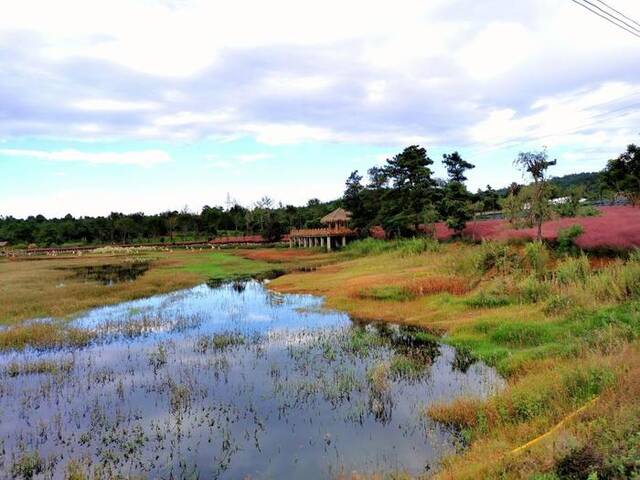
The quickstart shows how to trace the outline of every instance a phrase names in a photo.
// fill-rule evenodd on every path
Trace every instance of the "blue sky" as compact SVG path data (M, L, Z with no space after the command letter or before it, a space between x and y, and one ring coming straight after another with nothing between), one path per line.
M293 0L212 2L202 0L22 1L5 8L0 19L0 215L105 215L111 211L150 212L224 204L227 194L247 207L265 194L282 203L301 204L314 197L326 200L340 196L346 176L355 168L363 172L411 144L425 145L441 177L441 154L456 150L478 167L469 175L469 188L506 185L522 178L511 164L518 151L545 147L560 161L553 174L598 170L629 143L640 141L640 39L616 28L568 0L505 1L435 0L298 2ZM615 7L633 18L640 18L640 4L633 0L611 0Z

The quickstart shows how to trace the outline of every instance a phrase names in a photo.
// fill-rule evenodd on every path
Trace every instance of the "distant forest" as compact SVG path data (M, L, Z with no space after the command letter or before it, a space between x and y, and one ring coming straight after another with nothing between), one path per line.
M415 230L418 224L443 220L456 230L460 230L471 215L508 208L509 198L519 185L514 183L510 187L494 190L489 186L474 193L466 191L464 171L475 167L459 157L457 152L442 157L450 177L447 181L434 178L429 167L433 162L422 148L413 145L389 161L386 167L374 167L368 171L371 182L365 186L361 184L362 177L355 172L347 179L344 197L326 203L313 198L304 206L276 204L267 196L248 208L237 204L227 208L205 206L199 213L186 209L149 215L142 213L125 214L114 212L107 216L77 218L69 214L62 218L48 219L41 215L21 219L0 216L0 241L7 241L13 246L55 246L88 244L139 243L169 243L183 241L199 241L227 235L261 235L269 240L277 240L292 228L312 228L321 226L320 219L340 205L354 212L354 226L366 232L373 225L382 225L386 231L402 235ZM549 198L568 196L599 200L614 196L603 173L590 172L566 175L549 179ZM635 148L620 156L622 166L635 164L638 157L636 146L629 146ZM619 177L628 178L637 174L624 171Z

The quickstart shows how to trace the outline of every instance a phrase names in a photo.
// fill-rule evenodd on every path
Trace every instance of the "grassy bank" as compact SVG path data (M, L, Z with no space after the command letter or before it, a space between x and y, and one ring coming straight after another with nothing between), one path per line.
M207 250L177 250L173 251L122 249L114 248L101 253L76 256L41 257L25 257L14 260L0 259L0 325L13 325L27 319L42 317L65 317L93 307L125 301L184 288L209 280L220 281L259 275L267 275L275 269L286 270L299 267L301 260L309 256L307 252L294 256L290 254L287 259L276 264L265 261L247 259L227 252ZM150 268L135 280L106 285L79 277L77 269L100 266L121 266L148 262Z
M356 244L341 254L343 260L309 273L293 273L274 281L272 287L283 292L308 292L326 296L329 307L347 311L355 317L414 324L426 328L474 358L479 358L496 367L508 380L508 389L486 402L471 399L433 407L427 414L455 427L470 448L446 461L438 476L444 478L588 478L627 478L640 473L640 409L637 404L640 357L637 338L640 333L640 261L635 254L626 260L605 260L560 254L535 243L517 246L495 243L469 245L457 243L439 245L426 241L415 241L381 244L372 241Z
M346 311L357 318L405 323L421 326L459 349L467 360L481 359L497 368L509 381L506 390L484 402L473 398L435 406L424 413L458 430L466 449L446 460L436 475L441 478L523 478L539 480L561 478L627 478L640 474L640 404L636 401L640 396L640 257L634 254L625 259L598 259L569 250L569 254L549 250L542 244L509 245L495 242L478 245L459 243L439 244L429 240L420 239L396 242L356 241L343 251L330 254L300 249L256 249L228 251L132 252L0 262L0 273L4 281L0 286L0 322L13 327L0 333L0 348L16 348L53 339L56 345L82 345L91 339L62 325L53 332L38 324L21 325L21 320L43 316L63 317L93 307L187 287L210 279L216 281L271 274L275 270L290 272L270 284L278 291L323 294L328 307ZM135 280L108 286L75 278L69 267L125 263L149 261L149 270Z

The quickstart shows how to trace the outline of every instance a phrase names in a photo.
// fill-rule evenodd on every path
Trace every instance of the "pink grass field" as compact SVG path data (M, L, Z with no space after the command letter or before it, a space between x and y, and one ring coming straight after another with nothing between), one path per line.
M593 217L580 217L555 219L544 223L542 231L544 239L554 240L557 236L559 230L575 224L580 224L585 232L577 238L576 244L583 249L598 249L602 248L623 249L640 247L640 209L629 206L610 206L608 207L600 207L601 215ZM464 234L474 239L492 239L497 240L534 238L536 234L535 228L515 229L505 220L480 220L468 222ZM451 237L453 232L443 223L437 223L436 228L437 238L442 240Z

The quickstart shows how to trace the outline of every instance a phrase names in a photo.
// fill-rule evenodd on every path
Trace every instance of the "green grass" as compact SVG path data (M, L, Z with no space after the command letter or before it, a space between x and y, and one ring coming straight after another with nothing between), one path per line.
M178 267L177 268L183 271L200 275L208 279L221 281L238 279L264 275L268 274L274 271L274 265L266 262L250 260L231 254L220 252L213 252L209 254L186 259L185 264Z
M440 245L436 240L425 237L416 237L416 238L393 240L388 241L369 238L349 243L343 251L344 256L357 257L373 255L379 255L388 252L395 252L404 257L418 255L429 252L436 252L440 250Z

